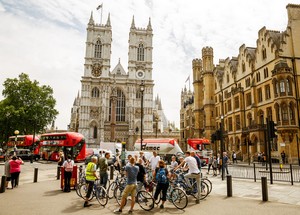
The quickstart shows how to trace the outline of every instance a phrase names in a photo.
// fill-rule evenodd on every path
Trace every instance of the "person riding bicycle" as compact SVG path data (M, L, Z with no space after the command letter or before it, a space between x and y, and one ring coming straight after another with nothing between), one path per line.
M201 178L200 171L198 167L196 159L193 157L191 155L189 151L186 151L185 154L186 156L183 162L182 162L173 170L176 170L182 166L186 163L188 164L188 168L189 168L188 172L184 177L187 179L186 182L189 188L190 186L191 188L190 178L195 178L197 183L197 196L196 203L198 204L200 200L201 188L200 189Z
M154 199L157 200L159 194L162 192L162 203L160 206L161 210L162 209L164 208L164 204L166 200L166 196L169 185L169 180L170 176L168 171L166 167L165 169L165 162L162 160L160 160L158 164L160 166L155 169L155 171L153 177L155 180L157 184L156 190L154 195Z
M91 194L93 190L94 183L96 179L99 179L97 175L96 176L97 164L97 157L93 156L91 159L91 162L89 162L86 168L86 182L88 185L88 189L85 200L84 207L88 207L92 205L88 203L88 199L89 199Z

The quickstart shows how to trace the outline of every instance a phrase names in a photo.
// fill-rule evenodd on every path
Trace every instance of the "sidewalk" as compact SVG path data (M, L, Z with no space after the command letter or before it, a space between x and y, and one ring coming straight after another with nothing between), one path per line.
M1 210L0 214L13 215L17 214L30 215L35 215L72 214L76 215L85 214L93 215L106 214L113 214L113 210L118 207L115 200L111 199L106 207L101 207L96 200L92 201L93 206L89 208L83 208L83 199L79 198L73 190L71 193L63 193L59 188L59 181L52 180L36 183L30 183L24 184L12 190L8 190L3 194L1 194L1 199L0 204ZM144 212L136 203L134 214L179 214L199 215L199 213L204 214L240 215L241 214L247 215L270 214L274 215L291 214L299 214L300 206L269 201L264 203L259 200L235 197L227 198L223 195L220 195L213 192L207 199L196 205L194 199L189 204L187 208L183 211L177 210L172 204L167 203L165 209L154 208L151 212ZM129 210L129 206L127 205L124 210L123 214Z
M143 211L136 203L134 214L182 214L195 215L204 214L235 215L251 215L270 214L274 215L293 214L300 214L300 185L296 185L292 186L287 184L278 183L271 185L268 184L269 193L268 191L269 202L262 202L261 189L261 183L248 180L241 180L233 179L233 197L226 197L227 193L226 180L222 181L220 176L216 177L208 176L213 183L213 191L206 199L199 204L195 204L195 199L191 198L187 207L184 211L176 209L169 201L164 209L155 208L150 212ZM93 206L89 208L83 208L83 199L79 198L74 191L69 193L65 193L60 190L60 181L56 179L56 165L35 163L33 164L26 163L22 168L20 183L19 187L13 190L9 189L4 193L0 194L0 215L12 215L19 214L28 215L73 214L77 215L84 214L94 215L105 214L113 214L113 210L117 208L117 202L112 198L105 207L101 207L96 200L92 201ZM37 184L32 182L32 170L37 167L39 168L39 175ZM122 214L127 214L129 208L129 204L127 204Z

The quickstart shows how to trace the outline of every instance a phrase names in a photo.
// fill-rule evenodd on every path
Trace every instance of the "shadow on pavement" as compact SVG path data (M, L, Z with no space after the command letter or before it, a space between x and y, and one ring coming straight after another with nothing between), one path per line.
M62 190L50 190L52 191L48 191L44 192L44 196L54 196L62 194L66 195L65 194Z

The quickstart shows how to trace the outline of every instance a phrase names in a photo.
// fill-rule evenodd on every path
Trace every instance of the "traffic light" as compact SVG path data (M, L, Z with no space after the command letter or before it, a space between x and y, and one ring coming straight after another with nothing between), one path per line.
M270 131L269 135L270 133L270 138L276 138L277 136L277 127L276 129L277 124L273 122L275 121L269 121L269 126L270 130L269 133Z
M215 134L216 134L216 140L221 140L221 130L219 130L221 129L217 130Z
M216 134L214 133L212 134L211 135L211 143L214 143L216 140Z

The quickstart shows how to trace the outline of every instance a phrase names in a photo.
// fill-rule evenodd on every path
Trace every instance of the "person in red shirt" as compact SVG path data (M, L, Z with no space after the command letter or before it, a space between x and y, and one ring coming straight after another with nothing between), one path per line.
M24 163L21 158L17 158L16 156L13 156L11 161L9 162L10 166L11 181L12 189L18 185L18 181L20 172L21 172L21 168L20 165Z

